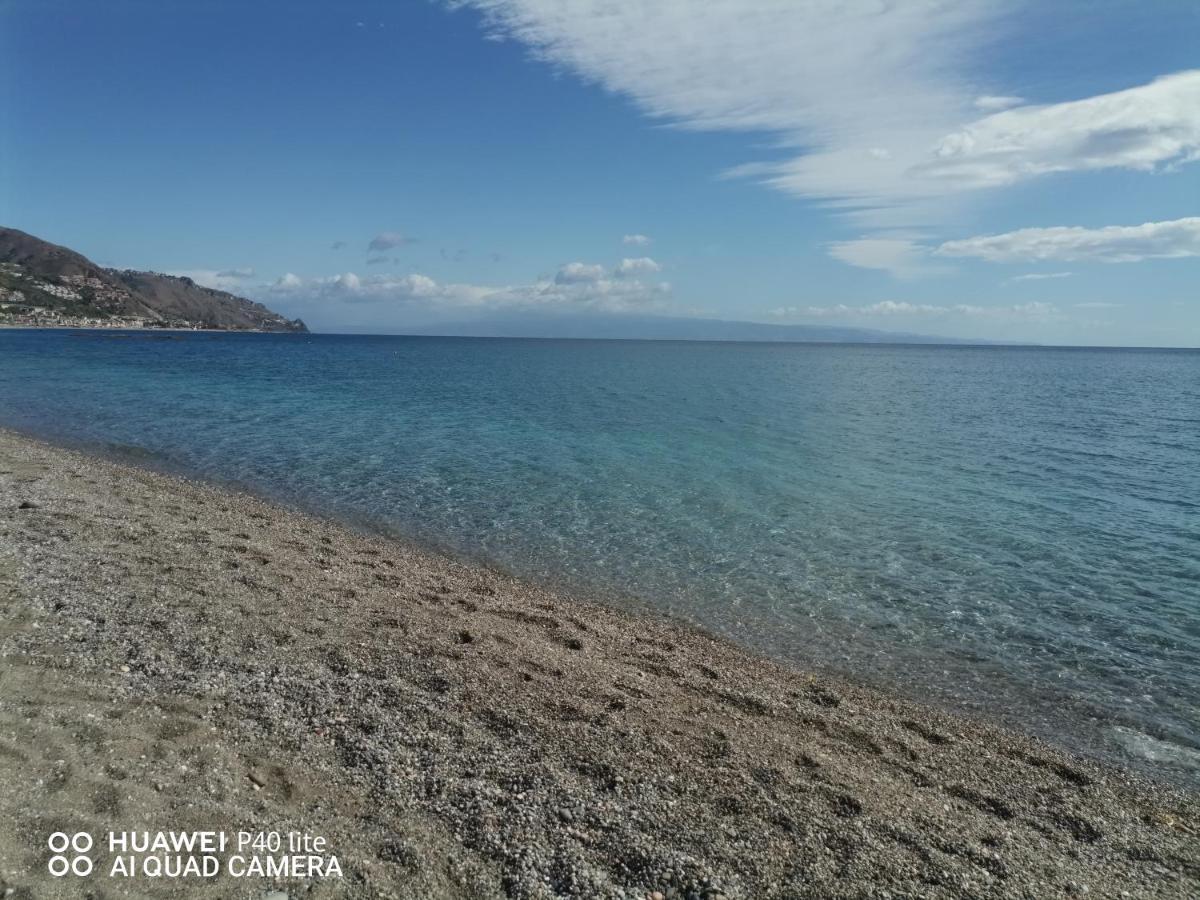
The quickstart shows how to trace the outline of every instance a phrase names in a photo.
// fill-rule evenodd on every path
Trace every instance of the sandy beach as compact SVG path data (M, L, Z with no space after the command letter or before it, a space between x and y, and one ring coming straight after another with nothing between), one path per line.
M1082 760L1010 731L942 713L877 691L788 668L673 622L624 614L221 488L119 464L0 431L0 892L4 897L266 897L541 898L1194 897L1200 895L1200 818L1194 796ZM326 838L343 877L138 879L50 877L49 834L138 830L292 830Z

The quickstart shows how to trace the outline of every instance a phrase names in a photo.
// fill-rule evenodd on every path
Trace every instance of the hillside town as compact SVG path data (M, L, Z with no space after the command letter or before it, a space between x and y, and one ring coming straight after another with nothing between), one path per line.
M130 317L115 316L104 318L65 314L55 309L35 306L8 299L0 299L0 327L33 328L45 328L49 327L127 329L160 328L202 330L201 326L181 321L177 322ZM4 298L3 289L0 289L0 298Z
M106 310L120 302L119 292L95 278L84 275L68 275L55 282L26 273L21 265L14 263L0 263L0 325L16 327L52 327L131 328L162 327L163 323L135 317L106 314ZM86 303L100 314L88 315L73 311L76 307ZM85 300L84 289L91 295Z
M134 316L123 312L131 298L130 294L92 275L77 273L54 276L38 276L25 270L21 264L0 261L0 327L34 328L144 329L203 330L207 327L202 323L169 316Z

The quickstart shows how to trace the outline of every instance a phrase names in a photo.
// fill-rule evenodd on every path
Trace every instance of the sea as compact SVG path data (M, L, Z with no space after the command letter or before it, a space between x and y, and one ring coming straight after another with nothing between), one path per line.
M1200 351L979 346L786 344L31 330L0 330L0 424L63 443L225 483L608 603L674 616L805 669L829 672L1022 729L1075 750L1173 781L1200 786Z

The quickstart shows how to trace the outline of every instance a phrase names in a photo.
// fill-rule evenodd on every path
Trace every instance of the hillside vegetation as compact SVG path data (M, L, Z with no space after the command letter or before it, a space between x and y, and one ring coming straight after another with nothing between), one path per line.
M255 301L199 285L189 278L149 272L103 268L77 252L14 229L0 227L0 324L40 326L65 325L80 327L159 327L286 332L307 332L302 320L290 320Z

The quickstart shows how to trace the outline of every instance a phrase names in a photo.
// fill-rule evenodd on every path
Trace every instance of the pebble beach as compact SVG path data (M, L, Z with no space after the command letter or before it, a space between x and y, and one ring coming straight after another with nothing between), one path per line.
M0 894L6 897L213 897L580 898L1193 897L1200 895L1200 816L1194 794L1066 753L1030 737L851 683L785 666L665 617L636 616L225 488L123 464L0 430ZM269 829L321 835L337 855L342 873L232 879L224 875L166 880L57 879L47 873L49 833L143 829Z

